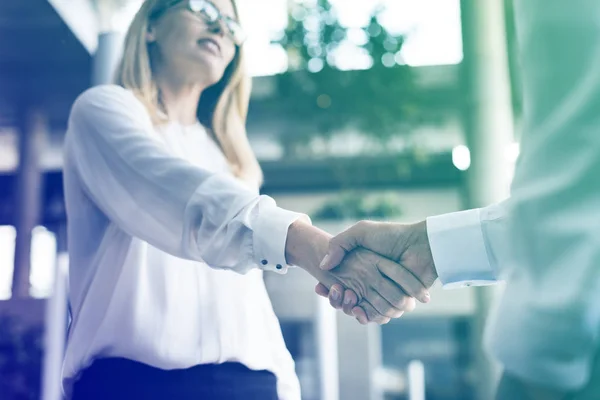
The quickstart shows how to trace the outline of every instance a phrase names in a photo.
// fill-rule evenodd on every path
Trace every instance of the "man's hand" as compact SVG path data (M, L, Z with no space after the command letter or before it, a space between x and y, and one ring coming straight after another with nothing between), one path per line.
M415 306L415 298L426 302L429 298L429 293L422 283L408 271L395 262L391 260L366 249L356 249L344 254L344 258L336 269L332 271L322 269L318 266L327 253L330 245L331 235L299 219L289 227L286 245L286 258L289 263L303 268L318 280L326 291L334 285L347 288L360 297L362 310L364 324L368 320L382 324L389 322L390 318L399 317L403 312L412 310ZM404 286L400 288L390 277L402 281Z
M331 239L328 254L322 261L321 268L325 270L334 270L346 256L350 252L357 248L363 248L368 249L399 264L403 271L407 270L427 288L431 287L437 278L437 274L430 249L425 221L414 224L404 224L361 221L342 233ZM355 316L362 323L370 319L360 303L359 304L360 294L353 292L350 288L339 285L334 285L329 289L322 285L317 285L315 290L318 294L329 298L331 305L337 309L342 309L346 314ZM404 288L406 275L398 271L390 271L386 276L400 286Z
M389 322L391 318L399 318L404 312L411 311L415 308L415 298L426 303L429 298L428 292L422 283L408 271L396 263L371 251L364 249L355 249L349 253L335 270L329 271L323 271L316 277L324 287L330 287L334 285L338 285L352 291L361 299L360 305L365 314L359 321L365 323L370 321L382 324ZM394 276L403 282L403 287L401 288L387 277Z

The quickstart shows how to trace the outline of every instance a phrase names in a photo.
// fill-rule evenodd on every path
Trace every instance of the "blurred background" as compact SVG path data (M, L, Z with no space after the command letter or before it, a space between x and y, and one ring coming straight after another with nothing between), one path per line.
M247 33L248 66L254 78L248 125L249 138L265 172L264 193L274 197L280 206L309 214L316 224L335 234L361 218L413 222L432 215L485 205L506 198L518 150L520 103L511 0L238 0ZM61 147L70 107L77 95L92 85L110 82L125 30L142 1L138 0L0 0L0 399L60 399L60 368L67 325L68 262L61 171ZM286 277L267 273L265 279L289 349L294 357L305 400L488 400L499 371L481 349L482 326L502 287L447 290L434 286L431 303L383 327L359 325L355 320L335 311L313 293L314 281L302 271L292 270Z

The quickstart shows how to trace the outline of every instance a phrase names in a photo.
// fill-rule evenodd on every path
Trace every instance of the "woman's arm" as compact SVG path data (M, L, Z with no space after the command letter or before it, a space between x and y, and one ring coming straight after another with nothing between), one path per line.
M149 117L144 107L131 92L117 86L101 86L89 90L78 98L72 109L66 141L66 156L71 158L85 191L98 208L114 223L131 235L141 238L152 245L178 257L204 261L215 268L228 268L242 273L257 265L265 269L286 272L285 245L288 227L303 215L278 208L272 198L257 195L238 180L225 174L213 174L170 154L156 135Z

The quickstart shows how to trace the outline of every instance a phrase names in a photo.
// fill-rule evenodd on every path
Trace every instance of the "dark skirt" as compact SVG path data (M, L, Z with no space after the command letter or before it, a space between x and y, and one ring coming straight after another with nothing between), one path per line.
M271 372L251 370L242 364L230 362L221 364L210 364L195 366L187 369L163 370L123 358L107 358L97 360L88 368L84 370L79 378L74 384L72 399L77 400L135 400L139 399L150 400L158 399L181 400L277 400L276 377Z

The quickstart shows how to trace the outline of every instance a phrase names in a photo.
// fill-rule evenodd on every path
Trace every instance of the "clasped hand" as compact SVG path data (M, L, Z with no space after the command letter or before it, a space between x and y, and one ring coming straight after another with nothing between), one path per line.
M411 311L415 308L415 298L425 303L430 297L426 288L412 273L395 262L364 248L357 248L348 252L338 266L330 271L322 270L320 276L316 276L325 292L331 287L331 298L332 304L342 304L342 287L354 296L344 296L346 301L345 307L351 309L358 305L365 314L356 316L362 324L369 321L381 324L389 322L391 318L399 318L404 312ZM397 282L402 282L402 286L398 286Z
M426 304L430 299L428 290L438 278L428 240L425 222L410 225L362 221L330 240L329 250L322 262L323 277L316 277L320 281L315 290L320 295L328 298L334 308L343 310L346 314L354 316L362 325L371 322L383 324L401 316L404 312L413 310L416 304L415 299Z

